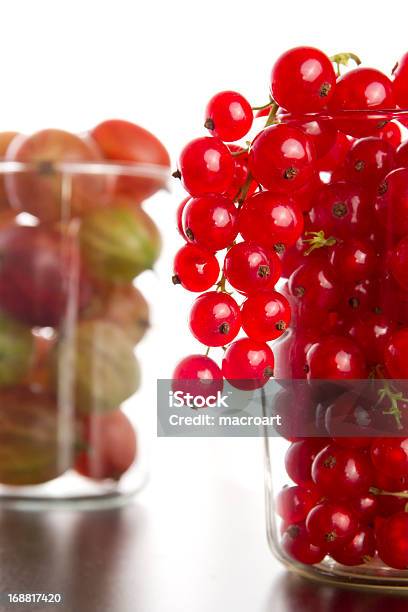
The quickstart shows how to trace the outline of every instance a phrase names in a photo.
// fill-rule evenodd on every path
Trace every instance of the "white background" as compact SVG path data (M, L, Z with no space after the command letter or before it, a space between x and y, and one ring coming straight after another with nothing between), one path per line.
M14 129L27 132L46 127L58 127L81 132L106 118L119 117L139 123L156 133L168 147L174 162L182 144L202 133L203 113L207 99L220 89L236 89L248 97L254 105L267 102L269 72L274 59L287 48L301 44L319 46L329 54L342 51L355 51L367 65L378 66L389 73L400 55L408 49L407 1L369 2L363 0L278 2L209 0L200 1L53 0L9 0L0 4L0 129ZM137 399L138 409L155 418L155 379L170 377L177 359L198 348L189 335L186 321L190 297L180 288L171 286L171 258L180 244L174 221L175 209L183 194L176 184L173 196L164 194L149 202L147 208L161 228L165 246L156 274L145 274L139 282L153 306L154 330L142 344L139 353L144 365L145 383ZM262 461L258 441L218 440L205 445L205 441L159 440L159 446L169 454L185 453L184 471L192 473L198 464L208 464L250 489L261 487Z

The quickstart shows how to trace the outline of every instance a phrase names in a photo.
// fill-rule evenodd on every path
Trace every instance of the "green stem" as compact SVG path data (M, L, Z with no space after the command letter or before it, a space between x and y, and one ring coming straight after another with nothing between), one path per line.
M266 119L265 127L267 127L276 123L276 115L279 107L277 103L274 101L272 101L270 111L267 120Z
M335 65L336 63L337 76L341 76L340 65L347 66L351 59L358 67L362 63L360 58L354 53L350 52L341 52L343 53L338 53L330 57L330 59Z
M252 107L252 110L255 111L263 110L270 107L274 102L271 98L270 101L268 103L261 106L258 106Z
M235 199L238 203L238 208L241 208L245 200L249 190L251 184L253 179L252 174L249 172L248 176L245 182Z
M402 499L408 499L408 492L407 490L396 492L392 492L383 490L376 487L370 487L369 491L374 495L385 496L389 496L396 497Z
M403 429L402 418L402 413L399 404L401 402L406 403L408 402L408 398L403 396L402 392L396 391L392 384L385 380L384 385L381 389L378 390L379 403L385 400L390 400L390 405L388 409L383 411L383 415L390 415L394 417L399 430Z
M315 250L320 248L333 246L337 244L337 239L331 236L326 238L323 230L319 231L309 231L304 234L313 236L309 239L303 239L303 243L309 244L309 248L304 252L304 255L307 256Z

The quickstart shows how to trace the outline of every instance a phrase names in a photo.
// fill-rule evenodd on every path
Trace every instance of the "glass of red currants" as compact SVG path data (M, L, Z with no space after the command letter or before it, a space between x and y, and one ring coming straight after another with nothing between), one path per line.
M139 434L140 415L134 397L140 383L140 365L134 351L149 327L149 305L133 281L141 272L152 268L160 252L161 238L156 225L142 207L143 201L166 184L169 164L168 154L161 143L150 133L126 121L104 121L84 136L55 129L47 129L25 136L9 132L0 135L0 500L18 508L60 500L115 504L140 487L146 478Z
M179 388L192 383L197 394L222 389L224 379L239 389L267 389L270 378L282 383L272 408L286 415L286 426L277 437L266 437L268 534L272 549L284 563L308 576L368 586L408 587L408 418L407 381L408 370L408 52L387 75L376 69L364 67L355 53L342 53L329 57L313 47L297 47L279 56L271 71L269 101L262 107L252 107L241 94L231 91L218 92L209 102L205 112L205 126L211 135L196 138L182 150L175 174L189 194L178 208L177 225L185 244L175 256L173 282L197 294L188 319L192 335L207 348L181 360L173 374L173 384ZM323 423L318 435L307 435L296 424L308 411ZM371 419L375 408L376 435L364 434L363 419ZM348 422L347 434L339 434L338 424Z

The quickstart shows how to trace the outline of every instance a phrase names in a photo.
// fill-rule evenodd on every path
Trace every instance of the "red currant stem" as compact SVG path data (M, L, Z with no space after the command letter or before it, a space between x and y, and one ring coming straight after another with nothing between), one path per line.
M256 106L252 107L252 110L255 111L263 110L267 108L268 108L274 104L274 101L271 97L268 103L261 106Z
M311 231L305 232L305 236L310 235L313 237L307 239L303 239L302 242L305 244L309 244L309 248L304 252L304 255L307 256L311 254L314 250L325 247L329 247L333 246L337 244L337 239L332 236L326 238L323 230L319 231Z
M277 122L276 117L277 112L279 107L277 103L273 100L272 102L269 114L265 124L265 128Z
M249 173L245 182L239 192L238 196L235 198L238 203L238 208L241 208L245 200L252 182L253 178L251 173Z
M384 380L384 387L378 390L379 402L381 402L385 399L390 399L390 406L387 410L383 410L383 415L391 415L395 418L398 429L403 429L403 425L401 420L402 414L399 406L399 402L408 402L408 398L405 398L402 393L395 390L390 383Z
M224 292L226 292L226 278L224 274L222 274L222 275L216 286L217 287L217 291Z
M378 488L376 487L370 487L369 492L373 494L373 495L390 496L400 498L402 499L407 498L408 500L408 492L407 490L395 492L386 491Z
M208 346L206 349L205 354L205 356L208 356L210 352L210 348L212 348Z
M351 52L341 52L343 53L338 53L330 57L330 60L336 65L337 69L337 74L339 77L341 73L340 70L340 65L347 66L350 60L354 61L357 66L358 66L362 63L359 57L355 54Z
M233 152L231 152L231 156L234 157L238 157L240 156L248 153L249 148L248 147L246 148L242 148L241 150Z

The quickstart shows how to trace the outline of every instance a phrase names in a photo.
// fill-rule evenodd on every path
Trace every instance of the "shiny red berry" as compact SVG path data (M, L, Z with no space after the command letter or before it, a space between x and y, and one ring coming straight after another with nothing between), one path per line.
M215 136L226 142L233 142L242 138L246 135L252 126L253 118L253 111L248 101L239 93L232 91L223 91L214 95L208 103L205 112L205 127Z
M403 290L408 291L408 236L403 237L399 243L392 248L389 254L389 268L393 276Z
M374 467L379 471L389 477L398 478L408 478L408 438L377 438L372 442L371 449L371 457Z
M232 201L223 196L211 195L203 197L191 198L185 207L183 214L183 230L188 241L208 250L213 251L221 250L229 246L235 238L238 230L237 219L238 212Z
M365 359L361 350L353 340L347 337L338 335L330 335L322 339L311 347L307 354L308 376L312 379L362 379L367 377L367 368Z
M355 341L361 349L366 357L367 363L374 365L384 363L385 353L386 346L395 330L395 324L384 314L372 312L363 312L360 316L349 325L347 329L348 333Z
M281 266L279 258L275 252L266 249L253 242L239 242L231 247L225 256L224 265L224 273L228 281L234 288L243 293L247 294L251 294L255 292L273 289L280 277L281 273Z
M348 283L355 283L364 279L369 278L377 271L377 256L375 250L368 241L364 241L360 239L353 238L351 240L339 243L332 248L330 254L330 262L334 269L333 274L338 270L342 270L342 280Z
M378 190L378 198L376 204L376 214L378 219L378 223L382 225L388 236L393 235L402 237L408 234L408 168L399 168L389 173L380 184Z
M326 554L324 549L311 543L309 536L304 525L305 524L293 524L287 526L283 534L281 545L284 552L291 558L305 565L311 565L319 563L322 561Z
M200 292L205 291L212 287L217 281L219 274L219 264L214 254L190 243L180 249L177 253L174 260L174 269L173 284L180 284L186 289L193 292Z
M282 335L286 330L290 324L291 314L289 302L283 295L275 291L271 291L252 295L243 304L241 309L242 323L242 327L245 333L250 337L256 340L267 342L274 340Z
M288 113L282 109L278 114L282 116L283 123L297 128L304 132L309 137L314 149L317 159L324 157L334 145L336 141L338 132L332 121L320 121L316 119L307 119L301 120L296 118L296 116Z
M351 540L357 532L358 526L358 520L351 510L347 507L336 502L330 503L327 502L316 505L308 514L306 521L306 528L312 543L321 547L328 552L332 551Z
M232 343L227 349L224 355L222 366L222 371L225 378L235 387L242 390L249 390L262 387L273 376L274 358L272 351L268 345L248 338L242 338Z
M221 370L215 362L207 356L201 355L190 355L181 360L176 367L173 374L173 382L172 387L174 392L181 391L185 394L190 392L193 396L200 395L206 397L214 395L223 390L223 380Z
M400 108L404 109L408 109L408 53L405 53L395 66L393 70L393 80L392 85L395 98L396 102Z
M335 500L353 498L364 493L368 493L373 479L372 467L369 459L363 452L356 449L343 448L332 444L321 450L314 460L312 466L312 476L313 480L323 495Z
M337 136L334 144L324 157L317 159L316 164L316 170L320 172L328 172L332 173L342 165L346 157L346 156L352 145L352 140L342 132L337 132Z
M374 534L374 530L369 526L359 528L352 539L343 546L332 551L331 554L332 558L339 563L346 566L357 566L371 561L375 555L376 549L376 542Z
M374 495L370 493L366 493L357 496L352 499L350 503L350 509L355 512L360 524L368 524L373 522L376 515L378 511L378 496Z
M202 294L195 300L191 309L189 321L190 329L195 338L207 346L223 346L229 344L236 336L241 326L241 316L239 308L234 299L229 295L223 292L212 291Z
M378 70L364 67L360 67L349 71L339 78L329 105L330 110L335 113L348 110L357 111L375 111L381 109L395 109L395 103L391 80ZM359 137L373 135L384 126L383 119L369 118L363 115L350 115L345 118L336 118L336 124L340 129L348 134Z
M388 142L395 149L401 144L401 140L402 136L400 128L398 124L392 121L390 121L385 124L385 126L378 130L377 135L381 138Z
M316 456L326 444L327 441L316 438L308 438L306 439L297 441L291 444L285 455L285 468L288 475L292 481L299 485L308 489L314 488L314 483L311 472L313 462Z
M378 553L382 561L392 568L404 570L408 569L408 512L399 512L383 521L376 534L377 538Z
M314 172L313 164L315 159L315 153L311 139L303 132L297 128L282 124L278 124L267 127L258 134L251 145L249 156L249 167L256 181L266 189L270 189L276 192L291 193L295 191L312 179Z
M395 155L395 164L396 168L408 168L408 140L406 140L403 142L397 147Z
M290 487L284 487L279 493L276 500L276 512L284 521L290 524L298 523L306 519L306 517L310 510L318 503L321 498L321 496L315 488L311 489L307 489L299 486L294 486Z
M408 327L405 327L398 330L393 333L385 349L385 365L391 377L395 379L408 379L408 361L407 357L408 353Z
M221 194L225 192L230 185L233 178L234 170L234 164L232 155L228 148L220 139L213 137L201 137L192 141L185 146L180 155L178 165L178 170L184 188L193 196L202 196L208 194Z
M294 48L283 53L274 64L271 74L271 91L273 97L279 105L291 112L318 112L326 106L333 94L336 78L332 63L324 53L315 48L303 46Z
M289 198L265 191L253 195L246 200L240 212L239 223L239 230L245 240L255 242L281 253L285 248L294 244L302 234L304 225L301 211L295 202Z
M247 180L249 175L248 160L248 152L240 146L229 143L228 147L231 152L237 154L233 156L234 166L234 172L232 181L225 193L226 196L234 200L239 198L241 190ZM258 187L256 182L252 180L248 189L247 196L252 195Z
M183 212L185 207L187 203L190 199L190 197L187 197L182 200L177 209L176 213L176 217L177 227L178 231L184 240L186 240L186 237L184 233L183 224L182 226Z
M393 169L394 157L394 149L392 145L384 139L380 137L366 137L355 141L347 155L345 162L345 167L346 175L349 180L358 182L365 185L376 185Z

